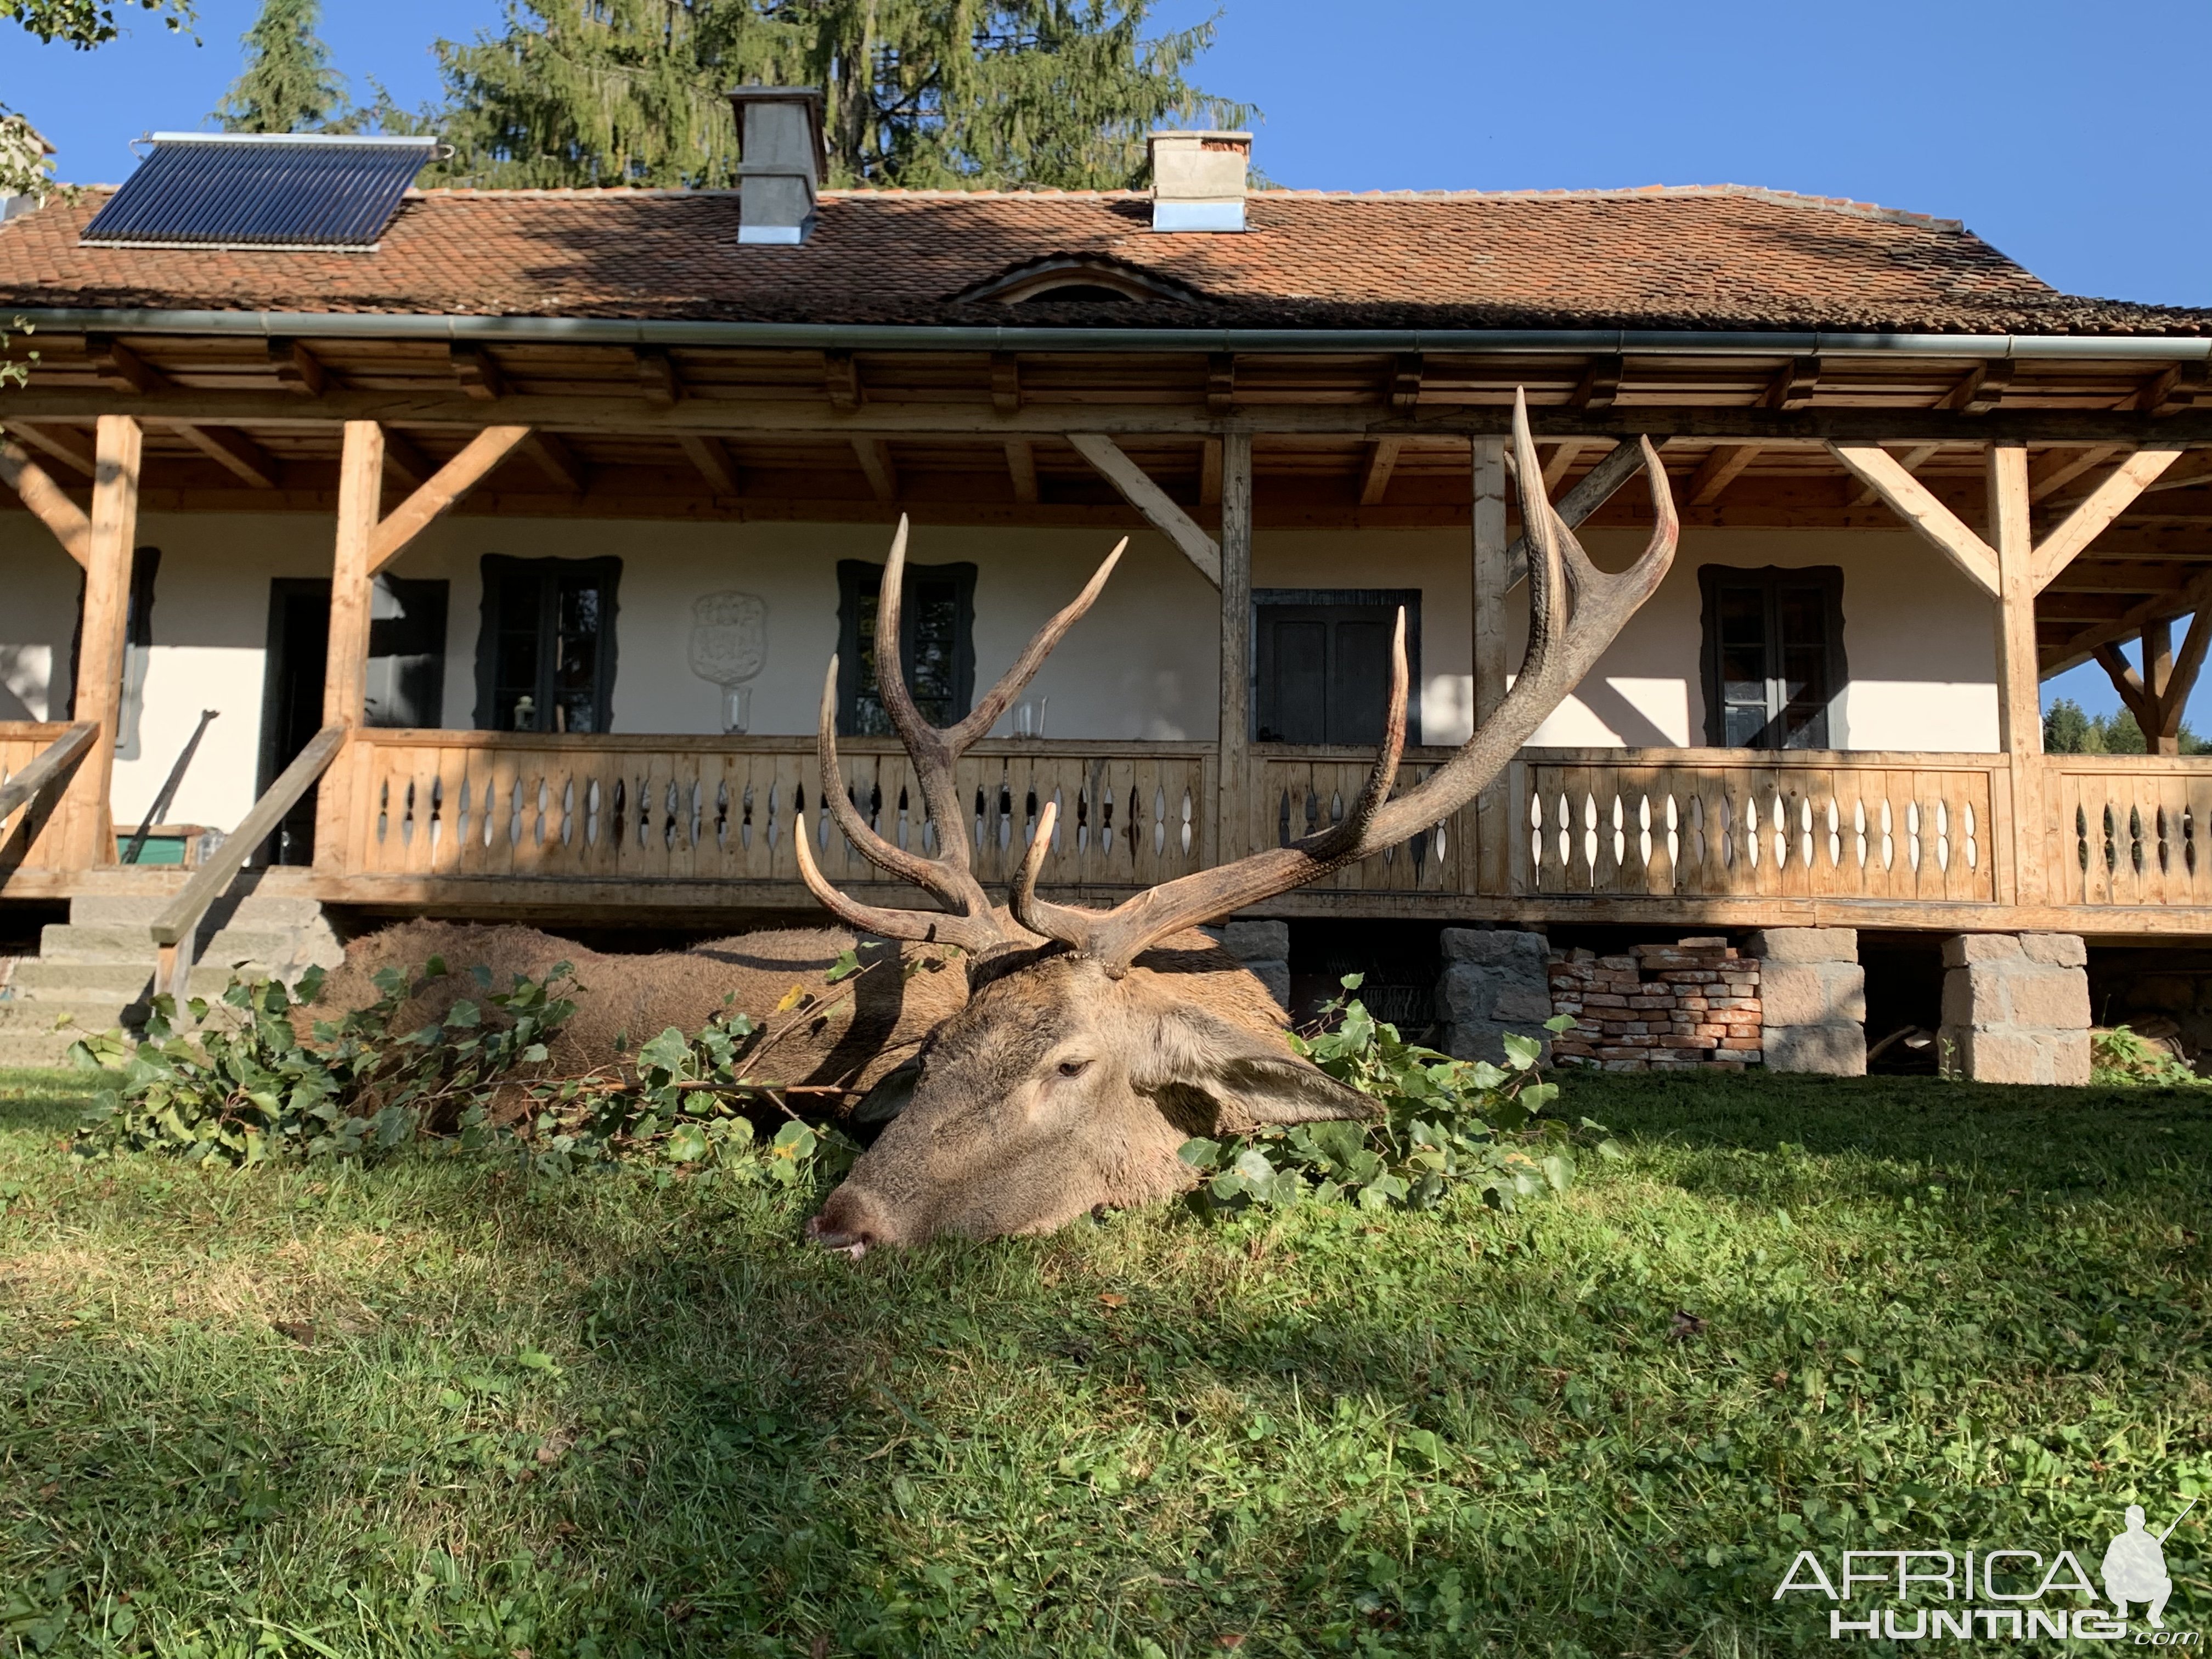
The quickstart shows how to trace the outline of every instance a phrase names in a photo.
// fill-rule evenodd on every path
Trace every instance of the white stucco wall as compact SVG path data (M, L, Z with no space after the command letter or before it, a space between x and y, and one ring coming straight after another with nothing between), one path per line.
M1835 565L1843 569L1844 646L1849 678L1833 741L1843 749L1993 752L1999 745L1993 603L1912 532L1686 529L1667 579L1577 690L1539 730L1534 740L1539 746L1681 746L1704 744L1705 710L1699 663L1701 611L1698 569L1707 563L1747 568ZM1595 561L1618 568L1641 551L1644 539L1634 532L1603 531L1584 538ZM1526 636L1524 602L1516 607L1516 655Z
M1849 672L1839 742L1854 748L1990 750L1997 744L1993 636L1988 602L1910 533L1699 531L1686 531L1674 571L1581 690L1537 734L1540 744L1685 745L1703 743L1698 566L1841 564ZM434 526L394 568L394 574L450 581L444 724L465 728L472 720L482 556L622 557L615 730L702 733L718 729L720 694L687 663L692 602L706 592L737 588L767 601L768 661L754 684L753 730L785 734L811 732L825 664L836 642L836 561L882 558L888 532L876 526L462 519ZM221 708L169 817L228 827L250 805L257 781L270 578L328 574L331 529L318 515L146 515L140 541L163 549L139 749L116 767L115 817L125 824L143 815L204 707ZM1030 696L1048 697L1050 737L1207 740L1216 736L1218 611L1215 592L1164 538L1140 533L1097 605L1037 676ZM1464 531L1261 532L1255 547L1255 586L1421 589L1423 738L1435 744L1464 740L1471 707L1469 559ZM921 529L910 555L919 563L971 560L978 566L975 640L979 690L995 678L1044 617L1071 597L1115 538L1105 532ZM0 514L0 720L56 718L64 705L79 573L27 514ZM1633 533L1600 532L1589 538L1601 562L1627 557L1641 542Z

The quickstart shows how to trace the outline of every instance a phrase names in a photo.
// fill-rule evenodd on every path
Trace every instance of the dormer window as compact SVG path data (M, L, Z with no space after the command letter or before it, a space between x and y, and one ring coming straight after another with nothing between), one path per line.
M1203 303L1205 296L1185 284L1143 268L1103 257L1065 255L1026 261L954 296L956 301L988 301L1007 306L1037 304Z

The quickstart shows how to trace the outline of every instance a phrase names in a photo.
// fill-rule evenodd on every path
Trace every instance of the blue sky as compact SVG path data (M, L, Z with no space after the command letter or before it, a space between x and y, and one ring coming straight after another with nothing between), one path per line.
M2212 216L2203 212L2195 161L2203 144L2188 70L2212 57L2212 5L2154 0L2097 8L2050 0L1862 0L1849 8L1781 0L1699 0L1666 8L1588 0L1572 9L1474 0L1364 0L1352 29L1340 0L1164 0L1155 21L1170 27L1219 12L1220 41L1194 72L1206 89L1259 105L1258 163L1282 185L1327 188L1533 188L1736 182L1836 195L1958 218L2055 285L2071 291L2167 303L2212 304ZM128 142L144 131L200 126L233 77L255 0L202 0L198 44L138 21L125 40L87 55L41 46L0 24L0 99L27 112L59 147L62 176L81 183L118 180L133 165ZM329 0L324 36L361 97L374 76L410 106L437 92L430 42L496 24L499 0ZM2108 683L2094 665L2046 685L2098 709L2117 706ZM2191 698L2191 725L2212 731L2212 686Z

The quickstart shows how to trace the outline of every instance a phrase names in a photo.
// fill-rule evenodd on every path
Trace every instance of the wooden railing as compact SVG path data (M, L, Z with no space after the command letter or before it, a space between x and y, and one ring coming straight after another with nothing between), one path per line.
M292 807L313 787L344 746L346 728L334 726L323 728L313 738L241 820L231 836L199 867L155 919L149 930L158 953L153 988L156 994L181 994L192 967L193 943L200 921L261 844L268 839Z
M2131 756L2046 756L2041 763L2048 837L2045 851L2048 899L2054 904L2212 906L2212 760Z
M2124 757L2050 757L2039 763L2044 828L2040 882L2017 883L2012 867L2012 781L2001 755L1528 749L1498 782L1498 876L1485 892L1472 805L1392 850L1334 874L1312 890L1387 896L1405 914L1437 914L1454 898L1843 900L1904 905L2212 905L2212 763ZM792 837L810 835L826 873L846 886L883 881L836 830L823 809L811 739L797 737L571 736L380 730L356 732L333 772L349 816L318 858L319 871L343 877L551 880L571 884L564 898L617 905L638 881L781 884L781 903L799 879ZM1212 744L1000 741L981 743L958 766L963 823L978 876L996 890L1011 878L1045 802L1058 801L1060 822L1044 882L1061 889L1125 892L1304 834L1340 817L1364 784L1372 757L1360 750L1259 747L1251 763L1245 821L1214 827L1218 753ZM848 789L879 832L900 845L934 850L905 754L889 739L853 739L842 747ZM1423 780L1450 750L1408 750L1399 788Z
M60 858L54 808L59 798L59 788L96 736L97 727L92 722L0 722L0 875L26 866L45 867L58 865Z
M882 878L836 831L823 807L812 739L794 738L593 737L414 731L359 732L344 760L351 823L343 845L317 866L346 874L555 878L573 881L678 880L798 881L793 836L811 835L822 867L834 881L860 883ZM1133 890L1196 869L1212 858L1212 744L1001 741L980 743L959 763L957 775L975 872L988 884L1012 878L1046 801L1058 802L1059 821L1048 884ZM905 752L888 740L855 739L840 746L849 793L880 834L901 846L934 852L937 828L926 821Z
M1786 757L1755 750L1526 752L1510 770L1516 892L1565 895L1826 897L1993 903L1999 896L1997 808L2005 800L2000 756L1818 752Z

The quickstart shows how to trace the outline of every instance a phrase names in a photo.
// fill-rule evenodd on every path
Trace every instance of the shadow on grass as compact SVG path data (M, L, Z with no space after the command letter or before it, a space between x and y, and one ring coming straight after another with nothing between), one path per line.
M1209 1226L1175 1213L1119 1217L1043 1240L945 1246L849 1265L798 1244L811 1194L622 1174L539 1183L424 1157L370 1171L194 1172L144 1159L63 1191L15 1228L64 1270L103 1243L145 1274L207 1284L164 1320L112 1314L106 1285L0 1280L11 1310L42 1316L0 1340L0 1557L20 1566L28 1620L72 1608L52 1651L94 1651L126 1615L167 1651L212 1653L249 1634L276 1652L602 1656L672 1653L1209 1653L1242 1635L1249 1651L1737 1651L1792 1648L1813 1616L1771 1603L1786 1514L1832 1547L1885 1538L2102 1537L2112 1500L2212 1467L2203 1406L2204 1255L2166 1231L2204 1209L2202 1115L2190 1101L2033 1102L1937 1085L1602 1079L1566 1101L1632 1137L1632 1163L1564 1202L1419 1215L1302 1212ZM2093 1142L2118 1121L2189 1148L2161 1161ZM1930 1169L1979 1162L1992 1178L1931 1206ZM2079 1183L2085 1159L2111 1188L2089 1214L2041 1201ZM1760 1184L1799 1208L1793 1224L1741 1196ZM311 1288L288 1304L282 1281L313 1262Z
M1568 1073L1562 1077L1562 1110L1594 1118L1641 1142L1771 1153L1793 1145L1817 1156L1851 1153L1892 1163L1980 1171L2023 1190L2074 1191L2097 1187L2121 1188L2182 1161L2199 1171L2212 1166L2212 1089L2010 1087L1908 1077L1845 1079L1753 1073L1737 1076Z

